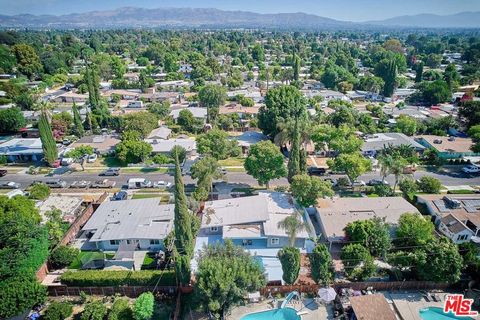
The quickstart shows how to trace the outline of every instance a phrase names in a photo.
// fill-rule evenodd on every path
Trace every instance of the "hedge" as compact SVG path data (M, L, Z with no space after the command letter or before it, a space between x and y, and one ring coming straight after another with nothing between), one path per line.
M164 271L158 270L126 271L85 270L80 271L66 271L61 277L61 283L70 286L84 287L107 286L154 286L157 284L163 286L171 286L176 285L175 271L171 270Z

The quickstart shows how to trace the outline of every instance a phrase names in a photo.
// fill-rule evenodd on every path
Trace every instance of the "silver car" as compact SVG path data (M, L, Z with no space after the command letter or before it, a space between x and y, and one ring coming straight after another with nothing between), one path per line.
M0 189L18 189L20 188L20 184L15 182L11 182L11 181L9 182L1 182L0 185Z

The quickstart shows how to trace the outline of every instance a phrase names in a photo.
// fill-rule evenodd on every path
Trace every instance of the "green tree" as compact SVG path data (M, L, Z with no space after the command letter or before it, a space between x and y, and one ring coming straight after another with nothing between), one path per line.
M203 201L207 200L209 194L213 188L213 183L214 179L219 179L223 177L220 167L217 160L211 156L207 156L194 163L190 170L192 178L197 180L197 189L194 191L193 196L197 201Z
M139 112L128 114L123 117L123 126L122 131L135 131L140 133L141 138L146 138L150 133L154 129L158 127L158 121L157 117L148 112L143 111Z
M281 86L276 88L269 90L265 98L265 106L260 107L258 117L258 127L262 130L264 134L274 138L278 133L278 124L282 123L286 123L291 120L306 118L306 100L300 91L296 87L290 86Z
M334 191L330 182L323 180L317 177L310 176L305 174L294 176L291 185L291 190L293 195L299 204L305 207L309 207L317 204L317 199L321 197L330 197L334 195Z
M441 181L439 179L432 177L428 176L424 176L417 181L418 189L426 193L440 193L440 191L442 187Z
M417 63L415 67L416 74L415 81L416 83L420 83L421 82L423 78L423 74L424 66L423 62L419 62L421 63Z
M44 200L48 198L50 194L50 187L43 183L35 183L29 190L29 196L31 199L38 200Z
M151 103L147 105L147 108L149 112L154 114L155 115L160 119L164 119L169 115L170 111L170 102L167 100L160 103Z
M372 255L381 257L385 256L391 245L390 233L390 229L389 225L385 223L385 221L379 218L375 218L367 220L360 220L349 223L345 228L346 235L350 241L359 243L369 250Z
M369 278L374 274L375 270L375 266L373 262L373 259L369 252L363 245L359 244L350 244L342 247L341 258L344 265L345 272L348 277L354 280L363 281Z
M375 67L375 71L376 75L382 78L384 82L383 94L387 97L391 97L395 89L398 68L397 63L395 59L382 59Z
M171 149L169 153L171 158L174 159L175 159L176 155L178 158L180 163L182 163L185 161L187 154L187 153L186 149L179 145L176 145Z
M145 292L140 295L136 300L133 307L133 316L135 320L149 320L153 317L154 307L154 303L155 303L153 294L150 292Z
M460 278L461 272L463 265L463 260L460 254L459 254L457 246L446 237L441 237L441 238L427 243L420 254L420 258L416 268L420 280L429 281L443 282L456 283Z
M0 133L14 133L18 132L18 130L26 125L26 121L23 114L19 108L9 108L0 110Z
M480 124L480 102L478 101L465 101L460 104L458 112L458 118L464 123L467 128L468 129L473 126L478 125Z
M40 137L42 143L42 147L45 161L49 164L52 165L54 161L58 159L58 152L57 147L55 142L50 124L45 110L43 110L40 116L38 125Z
M94 154L94 150L92 146L88 145L81 145L67 152L64 156L67 157L72 158L77 160L81 158L85 155L90 155Z
M288 174L288 181L291 183L295 175L302 174L306 168L305 161L306 163L306 159L303 154L305 152L301 148L301 141L300 130L298 120L296 120L293 134L293 138L291 142L291 147L289 153L289 158L287 166Z
M293 79L298 82L301 69L301 60L299 56L294 53L293 58L293 72L294 70Z
M403 213L399 219L398 223L398 227L396 230L396 243L402 246L423 246L432 240L433 238L434 227L433 223L426 219L421 215L417 213Z
M119 160L125 163L135 163L144 162L148 157L151 153L153 149L152 145L148 143L141 140L130 137L122 137L122 141L116 145L116 155ZM127 132L133 132L129 131Z
M209 155L213 157L218 160L226 159L231 156L235 156L239 155L240 151L237 141L228 139L228 135L225 131L218 129L212 129L206 133L198 136L197 139L197 149L200 154L205 155Z
M411 201L414 197L416 192L418 191L417 185L415 180L411 178L403 178L399 183L399 188L405 198Z
M23 278L12 278L10 279L0 281L0 317L3 319L13 317L28 310L37 304L44 303L47 297L47 288L31 278L21 279Z
M207 85L200 90L198 94L198 98L201 105L202 106L207 108L207 119L209 123L213 123L216 120L220 106L224 104L226 99L226 92L224 88L220 86L214 85Z
M129 301L128 298L116 297L114 301L111 309L108 315L108 320L133 320L133 314L132 310L129 305Z
M413 118L409 116L405 115L401 115L396 119L396 123L395 130L404 134L410 136L414 135L417 131L417 121Z
M301 257L299 249L294 247L286 247L278 250L278 257L281 263L282 267L283 276L282 277L286 284L290 285L294 284L298 277L300 269L300 259Z
M81 315L80 320L103 320L107 313L107 308L101 301L97 300L95 301L89 301L85 306L84 310Z
M328 165L333 171L344 172L348 177L352 183L361 175L366 172L371 170L371 161L365 158L358 152L350 154L341 154L333 160L328 160Z
M267 189L269 189L269 182L273 179L277 179L285 176L287 173L284 162L284 157L277 146L275 146L272 142L267 140L258 143L252 146L248 155L244 163L245 170L257 180L262 185L266 185Z
M323 244L319 242L308 256L310 263L311 275L313 280L318 284L323 285L327 285L331 283L333 279L333 262L330 254L327 247Z
M48 307L44 315L44 319L47 320L63 320L68 318L72 315L73 311L73 307L72 304L66 301L56 302L58 301L53 301Z
M364 141L360 139L355 135L355 128L344 124L337 128L331 125L326 124L322 124L317 126L313 129L313 133L311 137L312 140L315 144L317 150L331 151L335 151L339 153L345 153L349 154L360 151Z
M200 301L207 310L219 318L222 318L230 309L235 304L243 300L245 295L249 292L258 290L263 287L266 283L263 273L264 271L258 262L247 252L240 247L236 246L228 239L224 244L218 242L203 248L199 254L196 288Z
M17 63L17 70L22 74L26 75L29 79L33 79L34 76L41 72L42 66L39 58L34 48L27 44L17 44L12 47L12 51L16 57Z
M74 103L72 107L73 117L73 124L72 133L78 137L80 138L83 137L84 133L84 129L80 115L79 111L75 104Z
M445 102L451 100L451 91L447 83L443 80L438 80L430 82L422 82L419 86L419 90L424 102L429 105L434 105Z
M50 255L49 260L49 264L54 270L61 269L70 265L80 253L79 249L63 245L60 245L53 250Z

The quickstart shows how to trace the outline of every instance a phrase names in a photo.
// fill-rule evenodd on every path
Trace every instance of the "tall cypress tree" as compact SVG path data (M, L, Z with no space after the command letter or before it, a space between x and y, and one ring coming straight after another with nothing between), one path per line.
M57 147L55 142L50 124L45 110L43 110L40 116L38 127L43 150L44 154L44 158L46 162L47 162L51 165L58 157L58 152Z
M81 119L79 111L77 107L74 102L72 107L73 117L73 124L74 126L72 132L73 130L74 135L75 135L80 138L83 137L84 133L84 128Z
M386 75L384 79L385 84L384 85L384 95L387 97L391 97L393 94L395 89L397 73L397 65L395 61L396 60L391 59L388 64L387 67L387 71Z
M299 56L294 52L293 57L293 69L294 73L293 78L296 82L297 80L298 82L300 73L301 65L301 60Z
M174 223L175 239L174 243L175 247L174 251L176 271L181 283L184 284L188 284L190 279L190 260L193 254L194 244L194 236L192 230L192 216L188 210L187 201L184 188L183 180L179 162L178 155L175 151L175 190L174 192L175 200Z
M301 140L299 127L298 124L298 119L296 119L295 124L292 142L291 143L291 147L289 155L288 168L288 180L291 184L293 176L301 174L302 169L301 160L300 140Z

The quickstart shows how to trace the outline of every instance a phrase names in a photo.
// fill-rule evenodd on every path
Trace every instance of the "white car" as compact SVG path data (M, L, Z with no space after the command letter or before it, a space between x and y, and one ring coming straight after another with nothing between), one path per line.
M169 188L173 185L169 182L161 181L157 181L159 182L154 182L154 188Z
M94 154L89 155L87 159L87 162L90 163L94 163L97 159L98 158L97 154L93 153Z
M470 166L463 167L462 170L463 172L468 173L480 173L480 167L479 167L475 165L468 165Z

